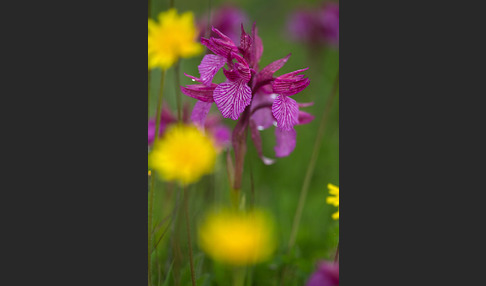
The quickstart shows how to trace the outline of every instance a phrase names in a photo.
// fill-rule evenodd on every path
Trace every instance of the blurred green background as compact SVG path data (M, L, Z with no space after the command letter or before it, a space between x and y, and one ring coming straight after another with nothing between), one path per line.
M180 12L193 11L196 17L203 17L210 4L213 9L228 3L243 10L248 16L250 22L244 28L250 32L252 22L256 23L264 48L260 68L291 53L291 57L285 66L277 72L276 76L309 66L305 73L311 80L309 87L293 98L299 102L315 102L314 106L301 109L316 116L311 124L296 126L297 136L297 145L293 153L285 158L280 158L271 166L263 165L249 137L242 190L248 202L250 198L252 173L256 205L269 210L275 218L278 231L279 249L271 261L250 268L251 278L246 281L251 285L279 285L282 271L286 266L289 274L283 285L303 285L319 260L331 260L334 256L339 236L339 222L331 219L331 214L338 209L325 203L328 195L327 183L339 185L339 96L335 96L328 118L315 169L312 178L297 238L294 252L289 255L285 254L300 193L322 116L339 68L339 51L335 48L322 47L317 53L311 53L305 44L292 42L286 32L286 22L290 13L301 7L320 7L324 1L299 1L279 0L257 1L175 0L175 7ZM157 248L157 255L153 257L154 265L154 286L164 282L175 286L167 257L171 254L171 233L174 223L163 234L171 218L170 214L176 201L182 197L176 185L157 183L154 211L154 223L157 227L156 242L163 236ZM192 237L196 237L196 224L210 203L229 203L229 190L226 174L224 156L220 156L216 172L190 188L191 202ZM230 285L230 276L223 266L213 263L193 244L199 285ZM172 110L176 111L175 98L174 69L170 68L167 74L164 90L164 99ZM156 98L159 91L161 72L154 69L150 74L151 101L149 106L151 116L155 115ZM275 142L274 127L261 133L265 156L275 158L273 149ZM181 73L199 76L197 68L203 55L181 61ZM169 1L151 0L153 19L160 11L168 9ZM190 285L187 258L182 264L181 285ZM181 85L192 84L190 78L180 75ZM183 95L183 101L188 102L193 106L196 100ZM181 242L182 254L186 255L187 241ZM225 118L224 123L231 128L236 122ZM213 82L222 82L221 70ZM211 113L220 114L214 104ZM182 227L182 237L185 237Z

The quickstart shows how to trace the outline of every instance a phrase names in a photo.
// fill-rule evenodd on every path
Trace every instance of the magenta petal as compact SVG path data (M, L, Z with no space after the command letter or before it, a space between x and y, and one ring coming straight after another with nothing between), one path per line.
M241 23L241 31L240 44L239 48L240 52L244 55L248 54L251 46L252 46L252 39L245 31L243 25L243 23Z
M291 98L286 96L279 95L275 100L272 106L272 112L277 122L277 127L284 130L290 130L294 128L292 127L298 123L298 115L299 111L297 102Z
M289 73L278 77L273 81L272 85L274 93L276 93L288 96L294 95L302 91L310 84L310 81L307 77L306 79L304 74L298 74L308 69L306 68Z
M214 91L213 96L215 102L218 108L222 114L224 118L230 118L234 120L238 119L240 114L244 111L245 107L249 105L251 101L251 90L247 84L241 81L235 82L229 82L223 83L217 86Z
M216 127L211 131L218 147L225 147L231 143L231 130L227 127L223 125L220 125Z
M252 66L256 66L260 60L261 57L263 53L263 44L261 39L258 35L258 29L257 29L255 24L253 24L252 31L253 44L251 50L251 62Z
M183 86L180 87L182 93L190 97L206 102L214 102L213 95L214 90L218 86L215 84L211 84L211 86L207 86L203 84L196 84L194 85L189 85L185 87Z
M210 102L197 101L192 112L191 117L191 121L195 124L201 127L204 127L204 124L207 116L210 110L212 103Z
M311 276L307 282L306 286L339 286L339 263L333 263L324 261L319 264L317 269Z
M271 94L258 93L253 97L251 106L252 108L252 119L256 124L258 130L266 129L274 125L275 119L272 113L271 107L274 101L276 94Z
M308 113L301 111L299 111L298 116L298 123L299 125L303 124L307 124L311 122L315 117L312 115Z
M279 128L276 128L275 131L276 141L276 145L274 149L276 153L276 157L285 157L289 155L294 149L296 145L296 132L294 129L288 130L283 130Z
M299 108L309 107L314 105L314 102L310 102L306 103L298 103Z
M212 82L213 78L218 71L224 66L226 62L226 58L223 57L218 55L210 54L206 54L201 62L201 63L198 67L200 75L201 82L208 86L210 86Z
M251 136L253 142L259 156L262 160L265 165L269 165L274 164L275 160L268 158L263 155L261 137L257 126L254 120L250 120L250 124Z
M201 38L201 43L206 46L206 47L217 55L218 55L222 56L226 58L233 52L238 52L238 49L233 42L233 41L218 30L213 27L212 30L215 34L219 36L221 38L211 37L209 39L203 38Z
M273 74L285 65L291 55L292 54L288 54L287 56L271 63L265 67L258 73L256 77L258 82L268 81L269 80L273 79Z

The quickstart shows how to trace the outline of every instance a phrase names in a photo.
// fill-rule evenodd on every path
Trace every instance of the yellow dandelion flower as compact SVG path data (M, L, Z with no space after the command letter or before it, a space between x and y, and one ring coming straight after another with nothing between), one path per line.
M267 214L260 210L254 210L250 212L242 212L226 209L226 210L210 212L200 227L198 232L199 238L199 246L204 251L213 259L220 262L235 266L240 266L258 263L267 260L273 253L276 246L274 234L274 227L272 222Z
M155 170L161 175L164 180L171 181L177 181L184 185L190 184L199 180L203 175L211 173L214 169L217 152L213 139L205 134L193 125L176 124L168 127L162 138L154 144L152 152L149 155L149 166Z
M333 195L333 197L327 197L326 202L336 207L338 207L338 211L333 214L332 217L333 219L338 220L339 218L339 187L336 186L332 184L328 184L328 187L330 195Z
M159 23L151 19L148 20L148 65L149 69L159 67L163 69L168 69L180 58L186 58L198 55L203 51L202 45L196 42L198 31L194 22L194 16L192 12L188 12L178 15L177 10L172 8L167 11L160 13L158 17Z

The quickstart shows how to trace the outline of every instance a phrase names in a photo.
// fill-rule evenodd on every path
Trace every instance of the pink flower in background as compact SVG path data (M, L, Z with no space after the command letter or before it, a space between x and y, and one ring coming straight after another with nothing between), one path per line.
M226 5L216 9L211 10L211 24L208 28L208 16L209 15L205 14L200 17L198 21L198 26L200 30L200 37L198 38L205 36L206 31L212 26L217 29L230 38L234 42L238 42L240 35L240 27L242 23L246 25L248 22L248 17L246 13L242 10L234 6ZM209 37L216 36L212 31Z
M204 123L199 122L197 113L199 110L196 106L189 118L189 106L185 105L183 112L183 122L187 123L191 122L199 126L212 135L216 143L217 147L222 148L228 146L231 142L231 130L223 124L222 125L220 116L214 115L207 115L207 113L204 116L206 119ZM162 111L159 132L159 137L163 135L167 126L176 123L177 119L166 106ZM148 146L152 145L155 137L156 122L155 118L151 118L148 123ZM207 112L210 112L208 108Z
M290 15L287 24L287 29L292 39L296 41L299 41L314 45L327 44L337 47L339 46L339 3L326 3L319 9L314 9L310 10L304 9L299 10Z
M274 161L263 156L259 131L270 127L274 124L277 144L275 147L276 157L286 157L294 150L296 143L295 125L309 123L314 116L298 110L310 104L299 104L291 97L303 91L311 81L301 73L308 69L302 69L276 77L274 75L287 61L290 55L278 60L259 70L258 64L263 52L263 45L254 24L251 35L247 34L241 24L241 33L239 46L229 37L216 28L212 28L212 36L208 39L202 38L201 43L214 53L205 56L198 67L200 75L199 79L190 75L186 75L199 84L195 84L181 87L183 93L198 100L193 111L193 121L203 125L206 116L213 102L214 102L224 117L239 121L233 133L233 146L243 143L236 143L237 137L241 139L242 133L246 128L250 127L252 138L259 155L266 164L270 164ZM217 84L212 82L215 75L222 68L227 81Z
M318 268L312 275L307 282L306 286L339 286L339 263L332 263L324 261L318 264Z

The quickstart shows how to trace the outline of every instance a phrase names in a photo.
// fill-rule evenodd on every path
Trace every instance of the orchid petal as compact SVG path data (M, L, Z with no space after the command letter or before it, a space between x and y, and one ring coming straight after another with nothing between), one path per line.
M301 111L299 111L298 116L298 123L296 123L300 125L305 124L307 124L311 122L315 117L312 115L308 113Z
M185 87L183 86L180 87L182 93L190 97L206 102L214 102L213 95L214 90L218 86L215 84L211 84L211 86L207 86L203 84L196 84L194 85L189 85Z
M203 38L201 38L201 43L206 46L206 47L217 55L227 58L230 56L231 52L238 52L238 49L231 39L222 33L217 29L213 27L212 30L215 34L219 36L221 38L211 37L209 39Z
M239 50L244 56L248 55L250 51L250 48L252 45L253 40L252 39L245 31L243 25L243 23L241 23L241 34Z
M276 145L274 149L276 153L276 157L285 157L289 155L295 149L296 143L296 133L295 129L287 130L283 130L279 128L276 128L275 131L276 141Z
M213 78L218 71L224 66L226 62L226 58L223 57L218 55L210 54L206 54L198 67L198 68L200 75L201 82L208 86L210 86L212 82Z
M314 102L310 102L306 103L298 103L299 108L309 107L314 105Z
M197 101L193 109L191 116L191 121L198 126L203 127L207 116L211 108L212 104L213 103L209 102Z
M269 165L274 164L275 160L268 158L263 155L261 138L257 125L254 121L255 120L250 120L250 125L251 137L255 147L259 156L262 160L265 165Z
M263 53L263 44L261 39L258 35L258 30L256 27L255 23L254 23L252 28L252 32L253 44L251 48L251 57L250 61L252 66L255 67L257 66Z
M250 103L251 101L251 90L249 86L245 83L241 81L234 82L228 82L220 84L215 88L213 95L214 100L223 117L232 119L237 120L239 116Z
M212 133L217 145L220 147L224 147L230 144L231 142L231 130L227 127L223 125L218 126L212 130Z
M252 119L256 124L258 130L266 129L274 125L275 119L272 113L271 106L273 104L274 100L277 95L273 94L270 95L262 93L256 93L252 100ZM262 107L267 105L269 107Z
M288 96L294 95L302 91L310 84L310 80L302 74L297 74L304 71L308 69L301 69L278 77L272 82L273 92L276 93Z
M277 122L277 127L284 130L290 130L294 128L292 127L298 123L298 111L299 113L297 102L291 98L283 95L279 95L275 100L272 106L272 112Z

